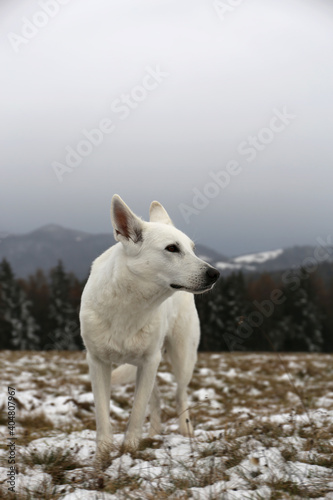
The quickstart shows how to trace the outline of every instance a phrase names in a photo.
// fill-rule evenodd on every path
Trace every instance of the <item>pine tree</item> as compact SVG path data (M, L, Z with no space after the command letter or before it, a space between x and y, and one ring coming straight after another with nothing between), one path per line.
M288 285L285 289L286 300L284 306L284 317L281 323L282 330L284 331L285 339L283 349L289 351L306 351L313 352L322 350L323 340L323 317L321 312L315 301L313 285L310 279L300 281L300 285L295 289L291 289Z
M66 274L61 261L58 264L50 273L50 298L49 313L50 329L48 333L48 341L44 348L47 349L63 349L74 350L79 348L78 342L79 332L79 325L76 312L70 301L70 276Z
M246 314L248 310L248 303L246 297L246 290L243 273L233 274L225 278L221 278L214 287L213 291L202 298L199 296L196 301L201 323L201 338L200 349L208 351L241 350L246 350L246 341L237 335L240 318Z
M283 294L283 287L279 279L274 279L269 273L265 272L259 276L252 277L248 285L249 294L251 301L251 311L248 318L251 318L251 312L254 316L254 321L257 322L257 326L252 326L253 332L248 344L250 350L259 351L281 350L284 344L285 336L283 326L281 322L283 317L283 303L286 299ZM280 294L278 302L272 300L272 294L274 297L276 293Z
M10 316L9 312L14 301L10 296L15 294L14 293L13 287L9 285L12 284L14 277L10 266L8 262L4 259L0 264L0 320L1 342L1 349L9 349L13 347L11 342L12 338L12 324L10 320Z
M29 276L27 280L22 280L22 286L28 298L32 303L32 313L40 327L41 348L48 343L47 335L50 328L48 314L50 299L49 285L46 277L44 273L41 269L38 269L34 274Z
M2 337L4 347L26 350L30 350L38 349L40 344L40 339L38 334L39 328L34 318L31 313L31 303L28 299L24 291L15 278L9 263L4 259L0 265L0 282L1 290L0 311L2 327L4 330L5 338Z
M333 302L333 277L328 283L325 295L325 299L322 305L325 317L324 321L325 325L324 332L324 339L323 352L333 352L333 306L332 308Z

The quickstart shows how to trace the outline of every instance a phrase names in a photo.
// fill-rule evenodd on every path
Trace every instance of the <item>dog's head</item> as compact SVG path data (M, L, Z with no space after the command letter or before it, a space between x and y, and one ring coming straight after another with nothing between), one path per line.
M128 269L142 280L150 282L173 291L182 290L197 294L202 293L211 289L219 277L219 271L196 256L194 252L194 243L182 232L175 228L168 214L161 204L155 201L150 205L150 222L145 222L134 214L118 195L114 195L111 204L111 219L114 230L114 238L121 243L126 257L126 264Z

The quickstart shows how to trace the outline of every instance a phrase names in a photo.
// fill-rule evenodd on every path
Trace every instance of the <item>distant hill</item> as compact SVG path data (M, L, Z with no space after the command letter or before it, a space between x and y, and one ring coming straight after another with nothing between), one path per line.
M112 233L106 234L93 234L66 228L52 223L30 233L19 235L9 235L0 239L0 260L6 258L10 263L17 277L25 278L40 268L47 272L61 259L67 271L71 271L81 279L87 278L92 261L104 251L115 243ZM223 276L239 270L250 272L277 271L291 268L295 266L300 266L305 259L314 255L314 247L308 246L296 246L291 248L262 252L229 258L205 246L197 244L197 255L218 268ZM330 257L333 263L333 247Z
M114 243L113 234L99 234L95 235L75 230L67 229L57 225L50 224L30 233L22 235L10 235L3 239L0 245L0 258L6 258L10 262L15 273L19 277L25 277L35 272L37 268L47 271L56 265L60 258L64 264L67 271L71 271L77 275L80 279L86 278L89 273L91 262L100 254Z

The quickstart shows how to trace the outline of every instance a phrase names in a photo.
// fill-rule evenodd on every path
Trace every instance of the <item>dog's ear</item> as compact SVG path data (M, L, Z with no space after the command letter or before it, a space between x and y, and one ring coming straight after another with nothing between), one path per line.
M159 202L155 201L153 201L150 206L150 222L158 222L166 224L173 225L173 223L168 214L164 208Z
M114 230L114 236L116 240L125 243L131 242L136 243L141 242L143 239L142 234L143 224L141 219L135 215L125 203L118 195L114 195L111 202L111 220Z

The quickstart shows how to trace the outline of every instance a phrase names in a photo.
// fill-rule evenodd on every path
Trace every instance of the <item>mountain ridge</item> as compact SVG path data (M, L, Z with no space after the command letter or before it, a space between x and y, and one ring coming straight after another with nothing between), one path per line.
M112 233L99 233L95 234L68 228L51 223L24 234L6 234L0 241L0 260L6 258L10 263L17 277L24 278L32 274L39 268L47 272L61 259L67 271L73 272L81 279L87 279L92 261L108 248L115 243ZM308 259L314 258L316 248L309 245L297 245L283 249L270 250L230 257L224 255L204 245L197 244L197 255L218 268L223 276L241 270L245 272L273 272L299 266ZM333 247L328 247L330 251L330 259L333 263Z

